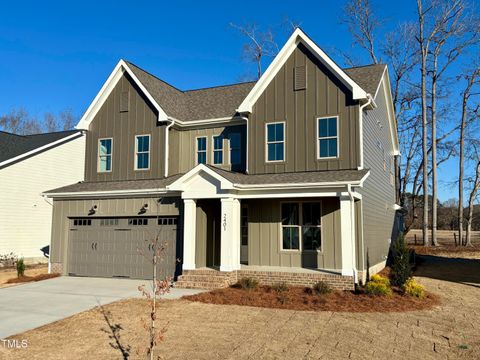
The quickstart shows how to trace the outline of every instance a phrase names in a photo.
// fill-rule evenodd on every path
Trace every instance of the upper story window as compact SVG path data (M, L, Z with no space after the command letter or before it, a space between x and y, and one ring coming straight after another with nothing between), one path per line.
M197 164L206 164L207 160L207 137L198 137L196 140L196 152Z
M98 148L98 172L112 172L112 148L113 138L107 138L105 139L99 139Z
M285 160L285 122L279 122L277 123L270 123L266 124L266 132L267 162L279 162Z
M241 163L241 138L239 133L233 133L229 135L230 142L229 140L230 146L230 164L235 165L237 165Z
M219 164L223 164L223 138L220 134L219 136L213 136L213 164L217 165Z
M317 136L318 134L318 153L317 155L319 159L334 158L338 157L339 146L338 137L338 117L330 117L326 118L321 118L317 119L318 123Z
M135 170L148 170L150 166L150 135L139 135L135 137L136 141L135 150Z

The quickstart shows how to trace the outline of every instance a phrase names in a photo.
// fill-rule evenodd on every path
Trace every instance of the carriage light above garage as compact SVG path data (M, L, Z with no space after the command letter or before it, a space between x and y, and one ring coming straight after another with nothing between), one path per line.
M140 215L141 214L147 213L146 212L148 208L148 204L144 204L140 210L138 214Z
M98 205L96 205L92 206L92 208L88 211L88 215L93 215L95 214L98 207L96 206Z

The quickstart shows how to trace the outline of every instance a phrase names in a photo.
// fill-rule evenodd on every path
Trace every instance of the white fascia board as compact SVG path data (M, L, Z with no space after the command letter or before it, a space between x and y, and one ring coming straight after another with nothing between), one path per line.
M183 121L175 118L169 117L169 120L171 120L179 127L193 127L207 125L219 125L217 124L234 125L241 124L245 122L244 118L236 117L227 117L208 119L197 120L187 121Z
M173 191L185 191L185 186L188 182L190 180L195 176L202 172L206 173L220 182L222 190L229 190L234 189L233 184L225 178L220 175L210 168L203 164L199 164L171 184L167 186L167 189Z
M384 83L384 90L385 94L384 94L387 106L387 111L389 119L389 124L391 136L391 140L393 145L394 155L400 155L399 143L397 129L396 121L393 102L391 91L391 87L387 67L382 78L382 82Z
M157 189L145 189L123 190L101 191L70 192L48 193L43 193L42 196L49 198L67 198L78 197L82 198L97 197L118 197L148 195L161 195L174 196L178 193L171 192L164 188L159 188Z
M0 167L2 167L9 164L20 160L26 157L28 157L40 152L47 150L50 148L74 138L83 136L83 132L80 131L75 133L45 145L15 157L4 161L0 163Z
M275 58L244 100L240 105L237 111L241 113L251 113L253 106L269 84L297 47L299 43L303 43L309 50L347 86L352 92L353 100L366 99L368 94L357 84L322 50L298 27L292 34Z
M158 121L168 121L168 116L160 106L153 98L126 63L122 58L117 64L112 72L80 120L76 127L78 129L88 130L89 125L104 103L114 88L125 72L127 72L136 84L155 108L158 112Z

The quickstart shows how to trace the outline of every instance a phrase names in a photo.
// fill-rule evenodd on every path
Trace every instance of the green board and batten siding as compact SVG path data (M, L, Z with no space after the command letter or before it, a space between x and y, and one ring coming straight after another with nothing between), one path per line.
M322 199L307 199L311 201L320 201L322 208L321 224L322 228L322 250L318 252L281 250L281 199L266 199L242 201L248 205L248 264L259 266L303 267L318 268L336 270L341 269L340 211L338 198L326 198ZM293 199L285 199L285 201L293 201Z
M348 169L356 169L359 165L359 154L358 103L351 100L351 94L329 70L310 55L308 50L299 45L254 105L248 124L249 128L249 174ZM317 160L317 142L316 117L339 116L339 159ZM266 163L265 158L265 124L271 122L281 122L286 121L286 158L284 162L278 163ZM294 70L295 66L306 66L306 89L294 91Z

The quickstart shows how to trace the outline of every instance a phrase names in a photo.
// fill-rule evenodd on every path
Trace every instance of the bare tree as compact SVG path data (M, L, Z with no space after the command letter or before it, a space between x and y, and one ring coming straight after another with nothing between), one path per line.
M479 188L480 190L480 157L477 156L477 159L475 176L472 182L472 188L469 195L468 209L467 222L466 237L465 246L472 246L471 236L472 228L473 217L474 207L475 200L477 199Z
M378 29L381 25L380 21L374 14L369 0L351 0L346 3L343 10L345 16L340 20L344 23L348 25L349 32L352 34L355 44L366 50L372 62L376 64L380 62L377 57L375 45L375 36Z
M47 133L48 132L53 132L57 131L58 127L57 119L56 119L55 115L49 112L46 112L44 116L44 127Z
M60 123L60 130L72 130L78 121L77 117L74 115L71 109L66 109L59 113Z
M271 29L264 31L259 30L257 24L249 24L242 26L230 23L230 26L238 31L247 38L247 42L243 46L242 55L247 61L254 62L257 68L257 80L262 76L262 60L266 57L274 57L278 52L278 46L274 39L274 35Z
M0 116L0 128L4 131L20 135L25 135L36 134L41 132L41 126L36 118L30 116L26 110L21 108L17 109L13 109L10 113Z
M463 230L464 209L463 200L464 196L465 152L465 137L467 126L471 121L470 113L478 113L478 108L471 111L469 111L469 102L475 93L472 91L476 85L480 84L480 67L474 66L473 70L466 74L458 77L458 81L462 79L466 80L466 86L462 94L462 108L460 124L459 141L459 166L458 189L459 198L458 217L458 230L460 242L461 244L463 241Z

